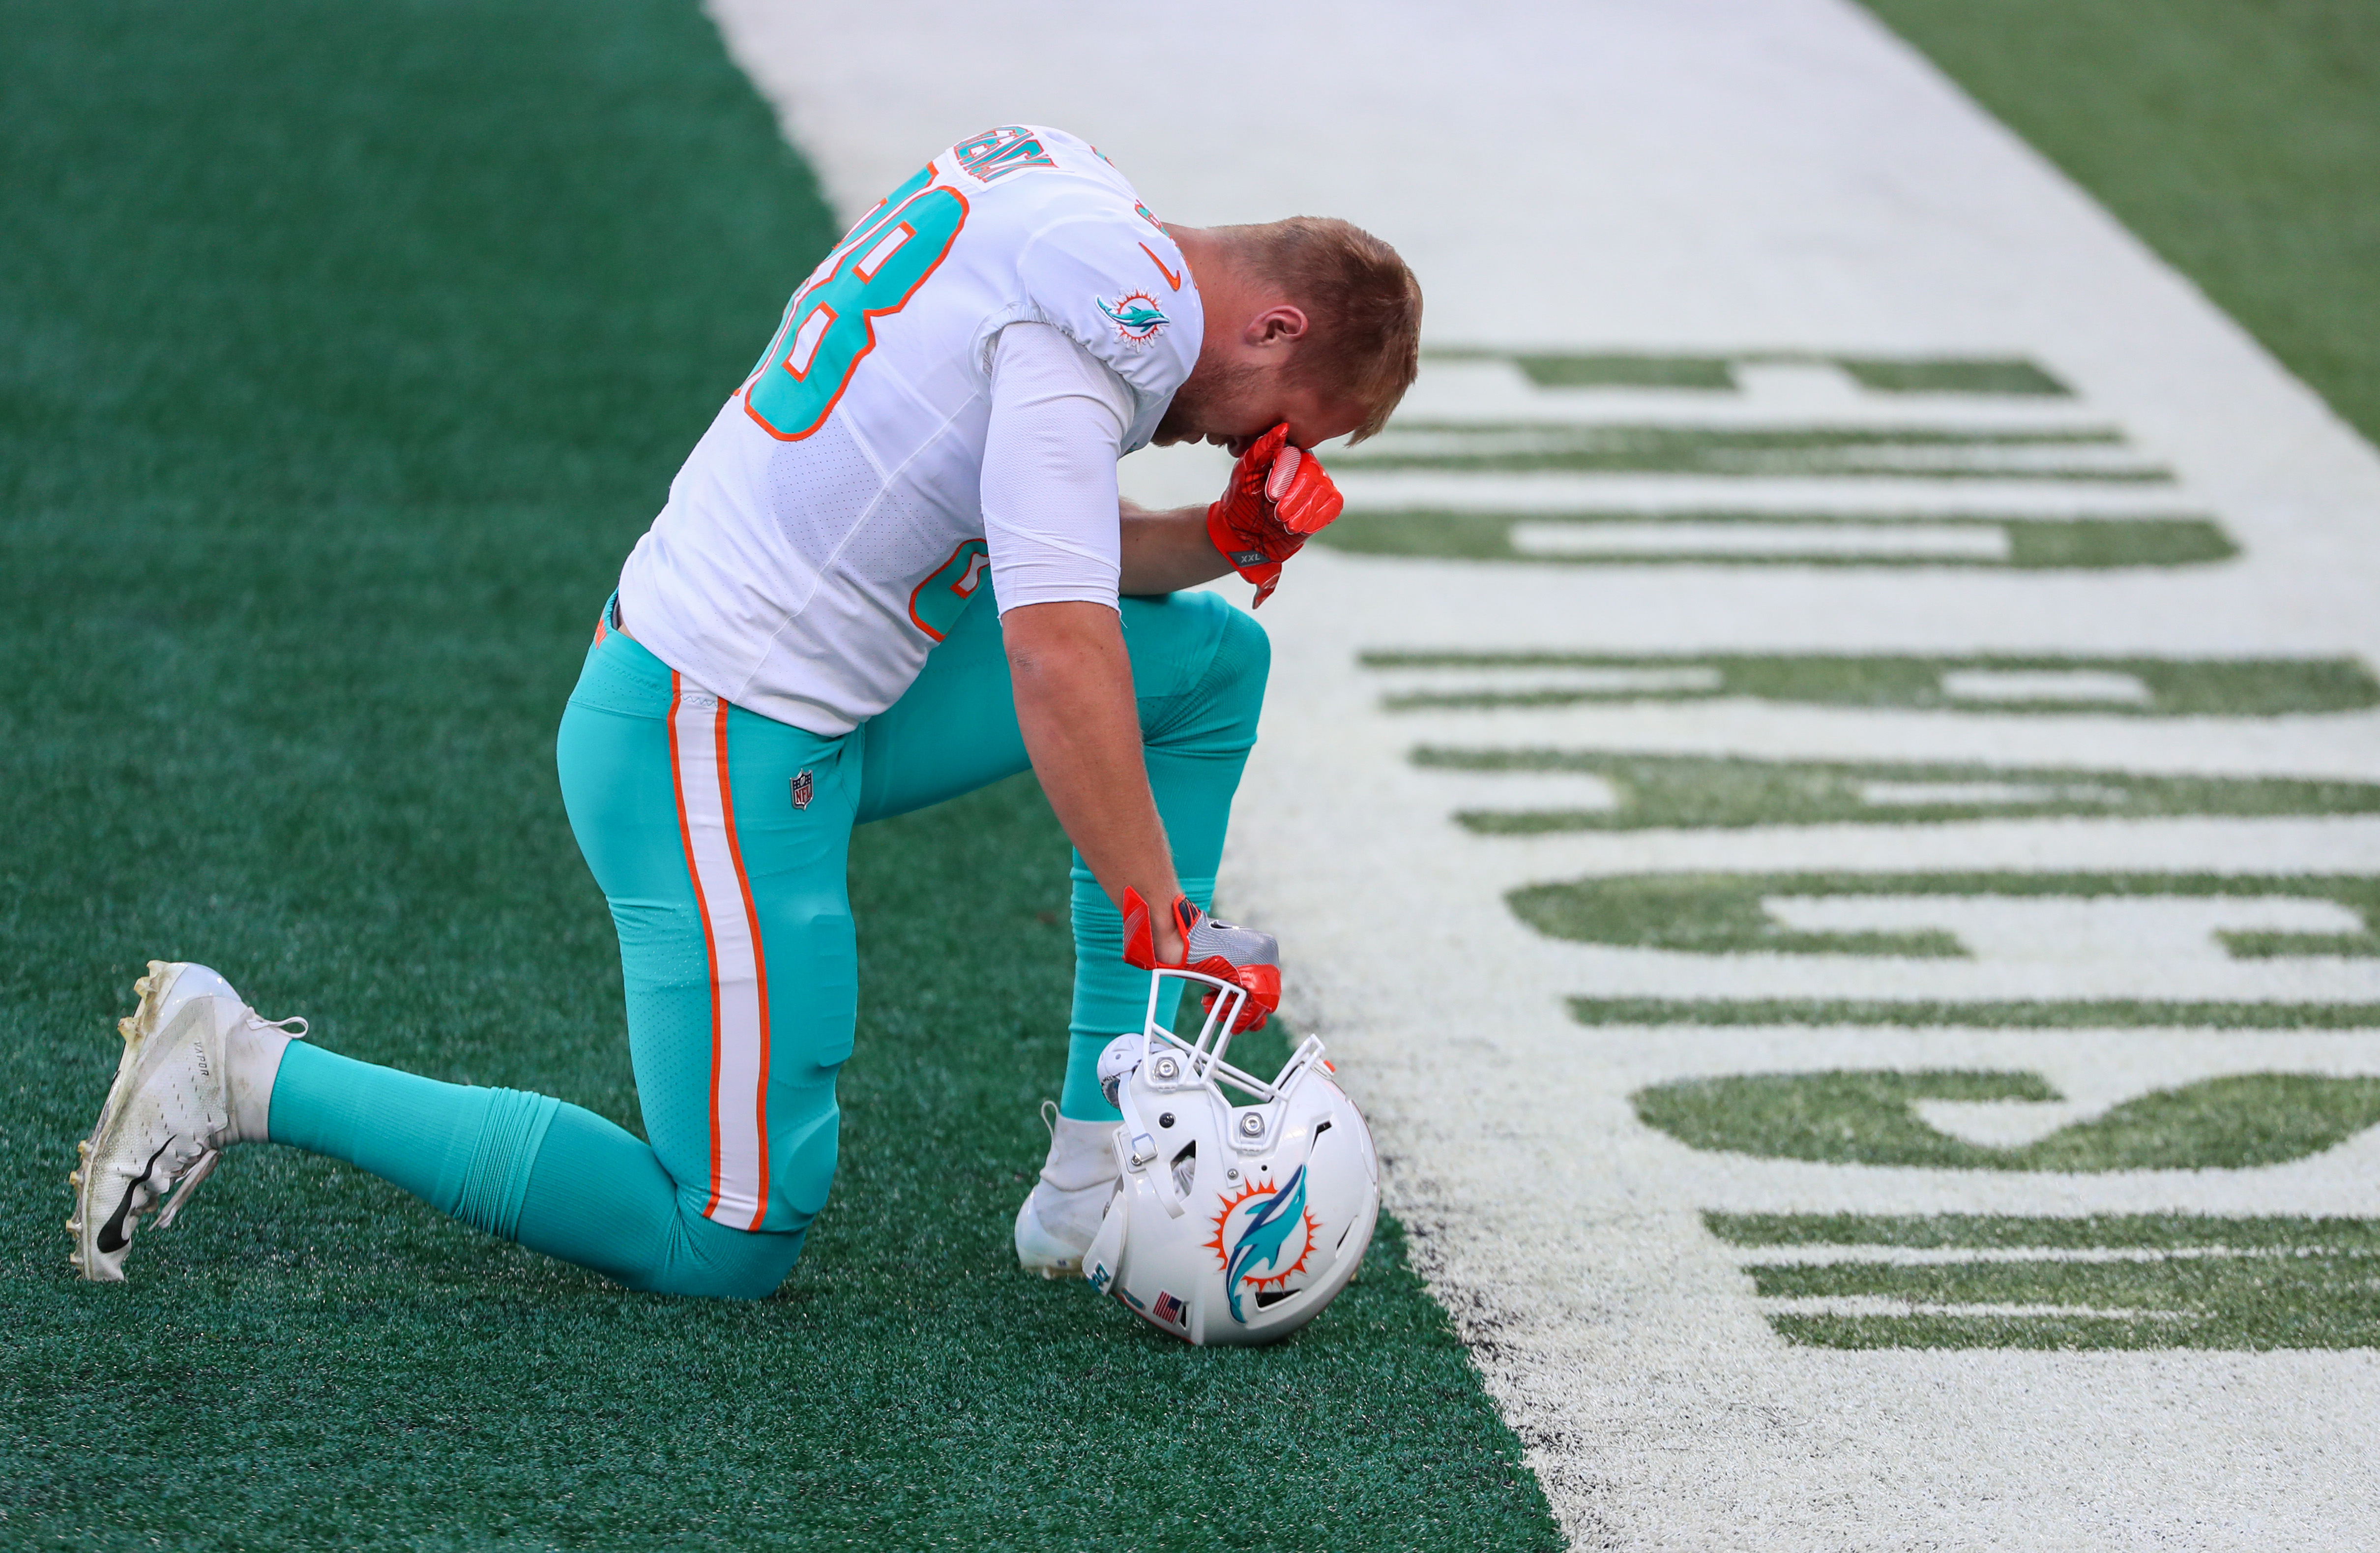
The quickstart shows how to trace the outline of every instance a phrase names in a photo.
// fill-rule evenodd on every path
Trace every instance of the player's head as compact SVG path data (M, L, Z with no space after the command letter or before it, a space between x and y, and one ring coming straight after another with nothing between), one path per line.
M1293 444L1309 447L1338 435L1369 436L1384 423L1416 374L1422 300L1418 282L1392 247L1342 220L1298 216L1264 225L1204 228L1169 227L1195 273L1206 317L1200 354L1193 373L1177 392L1154 437L1159 444L1208 441L1240 451L1255 437L1285 420Z

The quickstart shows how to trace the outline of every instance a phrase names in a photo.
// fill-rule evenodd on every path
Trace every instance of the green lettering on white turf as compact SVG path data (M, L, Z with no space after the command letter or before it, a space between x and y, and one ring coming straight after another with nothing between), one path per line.
M1949 566L2013 569L2060 569L2204 564L2231 558L2239 549L2213 518L2189 514L2114 518L1997 516L1966 513L1888 515L1800 512L1584 510L1547 512L1506 512L1421 507L1352 510L1316 537L1326 545L1353 554L1516 561L1562 566L1626 564ZM1690 549L1684 529L1674 549L1659 545L1658 532L1621 548L1598 544L1597 525L1732 524L1742 531L1742 541L1715 552L1705 535ZM1998 542L1969 554L1896 546L1895 531L1912 525ZM1521 523L1558 535L1570 526L1579 530L1579 544L1521 548L1512 537ZM1793 532L1812 525L1840 532L1840 548L1817 552Z
M1773 918L1763 903L1776 898L1849 897L1869 898L2151 899L2297 898L2335 901L2363 919L2362 931L2313 933L2216 930L2212 935L2234 957L2380 955L2380 878L2360 875L2251 875L2196 874L2070 874L1992 873L1666 874L1617 875L1524 887L1508 893L1507 901L1523 920L1549 936L1613 946L1706 953L1841 954L1900 957L1961 957L1968 951L1942 928L1836 932L1791 930Z
M1721 1242L1747 1250L1746 1272L1776 1330L1791 1342L1836 1348L2227 1349L2334 1349L2380 1345L2380 1219L2122 1215L2095 1217L1787 1215L1708 1213L1705 1223ZM1904 1251L1927 1257L1917 1265L1892 1259Z
M1935 822L2000 816L2090 814L2117 818L2182 814L2265 815L2380 813L2380 783L2144 776L2100 771L1891 763L1831 763L1690 756L1635 755L1544 749L1468 749L1425 746L1413 751L1412 761L1424 768L1491 773L1574 773L1606 782L1618 796L1617 807L1568 809L1470 809L1455 816L1467 828L1478 834L1516 835L1573 830L1733 827L1766 825Z
M2213 1250L2358 1253L2380 1258L2380 1218L2217 1216L2195 1214L2116 1214L2066 1217L1950 1214L1905 1215L1727 1213L1706 1212L1705 1225L1720 1241L1736 1246L1768 1249L1793 1247L1868 1247L1934 1251L1994 1251L2124 1249L2152 1253Z
M1722 476L1838 476L1962 480L1981 479L2170 483L2171 470L2131 453L2122 432L2111 427L2000 429L1865 425L1707 426L1543 422L1468 422L1401 420L1375 439L1336 452L1333 466L1353 470L1683 473Z
M2362 710L2380 704L2380 679L2354 658L2178 659L2076 655L1730 654L1616 654L1608 653L1373 650L1361 654L1362 666L1400 677L1383 703L1390 711L1551 706L1594 703L1736 698L1855 707L2143 715L2272 715Z
M1739 365L1823 364L1840 368L1868 392L1891 394L1949 394L2062 397L2071 393L2064 384L2034 362L2019 358L1840 356L1807 352L1750 350L1698 355L1621 352L1576 353L1526 352L1455 347L1432 349L1426 354L1433 361L1510 361L1536 386L1734 391L1738 386L1734 370Z
M2279 1164L2318 1154L2380 1122L2380 1078L2269 1073L2222 1076L2140 1096L2022 1146L1992 1147L1954 1137L1931 1125L1916 1110L1917 1101L2051 1102L2062 1098L2045 1080L2027 1072L1878 1070L1749 1074L1681 1081L1647 1087L1632 1097L1641 1121L1696 1149L1827 1163L1964 1169L2089 1172L2151 1169L2241 1168Z

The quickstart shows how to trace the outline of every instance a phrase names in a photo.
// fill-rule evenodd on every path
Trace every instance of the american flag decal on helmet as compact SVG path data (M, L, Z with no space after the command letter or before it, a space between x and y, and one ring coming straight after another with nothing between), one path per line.
M813 771L806 768L791 778L791 805L797 810L807 810L814 796L814 787Z
M1151 1307L1151 1313L1156 1318L1169 1324L1181 1325L1185 1305L1184 1302L1171 1292L1160 1290Z

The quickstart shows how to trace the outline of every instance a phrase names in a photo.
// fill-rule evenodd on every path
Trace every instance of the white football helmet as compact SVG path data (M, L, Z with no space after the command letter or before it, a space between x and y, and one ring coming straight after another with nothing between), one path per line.
M1377 1155L1363 1118L1336 1082L1318 1038L1308 1036L1269 1084L1224 1062L1232 1025L1247 993L1230 982L1182 969L1156 970L1142 1033L1119 1037L1103 1052L1099 1070L1102 1087L1123 1115L1113 1142L1123 1176L1083 1265L1085 1278L1157 1327L1194 1344L1261 1344L1283 1338L1315 1317L1355 1275L1371 1236L1378 1207ZM1177 981L1212 989L1214 1001L1195 1042L1185 1042L1159 1023L1160 995ZM1253 1104L1232 1105L1222 1085L1240 1091Z

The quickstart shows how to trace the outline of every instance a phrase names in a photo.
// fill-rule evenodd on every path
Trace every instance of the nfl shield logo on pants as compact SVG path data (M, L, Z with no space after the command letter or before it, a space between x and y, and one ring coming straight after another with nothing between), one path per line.
M791 800L793 807L797 810L806 810L809 805L814 795L813 772L809 769L804 769L791 779Z

